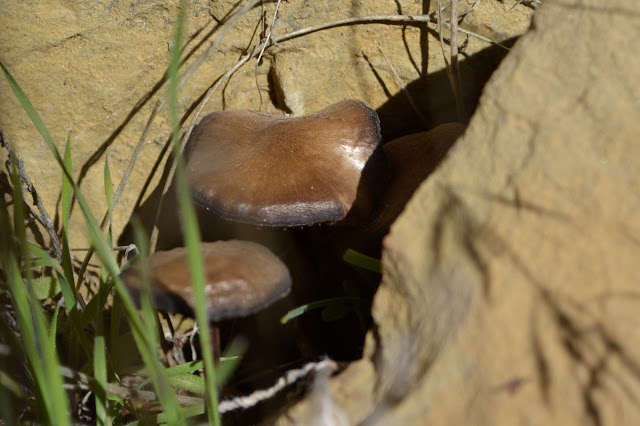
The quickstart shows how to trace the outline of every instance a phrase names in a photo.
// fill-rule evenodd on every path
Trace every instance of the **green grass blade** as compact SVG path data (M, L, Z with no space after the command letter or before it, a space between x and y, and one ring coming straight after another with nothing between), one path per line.
M215 368L213 358L212 343L210 339L208 317L206 310L204 266L201 250L200 238L196 216L193 207L188 186L185 178L183 161L179 161L179 166L176 173L176 182L184 230L191 281L193 288L196 319L199 329L199 335L203 360L205 369L205 376L207 392L207 411L209 424L220 426L220 420L217 410L218 403Z
M220 419L218 413L218 401L215 369L213 358L212 344L209 333L209 327L206 309L204 285L205 280L199 229L190 194L190 190L186 180L184 162L180 155L179 149L180 143L180 128L178 114L178 72L180 64L180 55L183 38L183 32L187 2L182 1L174 33L173 44L174 48L171 57L169 69L169 108L174 147L174 155L177 159L176 184L185 241L192 284L194 292L196 321L200 330L199 334L203 359L205 368L205 382L207 390L206 398L208 422L216 426L220 426Z
M136 244L138 248L140 259L138 263L141 272L142 286L140 297L140 304L142 309L143 319L143 324L146 335L152 348L156 348L159 346L158 337L158 333L161 332L156 322L157 314L153 306L150 285L150 274L148 260L148 241L141 225L139 222L134 222L133 226ZM172 383L166 375L163 367L157 362L152 365L147 364L147 369L154 384L165 413L170 424L182 424L184 421L175 394L170 387ZM157 358L156 351L148 357Z
M169 377L182 374L189 373L202 369L205 366L201 360L195 360L197 361L192 361L181 364L171 367L170 367L165 370L165 374ZM148 375L148 372L147 374L145 369L137 374Z
M104 182L105 192L108 209L108 226L107 237L109 245L113 245L112 226L113 217L114 201L113 186L109 167L108 158L108 149L105 156L104 177Z
M354 305L362 302L361 298L346 296L348 297L339 297L320 300L312 302L308 304L302 305L291 310L280 319L281 324L285 324L291 320L298 317L311 310L322 309L336 305L344 306L346 304Z
M176 375L166 378L173 387L188 391L195 394L200 395L205 395L205 380L198 376L190 374L179 374L181 375Z
M117 341L120 334L120 323L122 316L123 310L123 306L122 302L119 297L114 297L112 303L110 321L109 341L113 343Z
M134 339L146 366L150 369L153 383L163 408L172 415L180 417L179 406L175 397L168 385L162 371L162 367L157 358L156 349L148 335L146 329L138 315L132 300L119 276L119 268L110 248L98 228L90 230L90 236L96 249L97 254L108 269L115 284L115 288L121 300L124 310L127 315ZM176 425L181 423L178 419Z
M19 384L10 377L4 370L9 370L7 361L4 359L0 359L0 416L6 424L17 424L14 414L14 401L24 401L26 397L23 394ZM13 394L13 400L11 394Z
M95 299L95 303L96 336L94 342L94 362L95 396L97 424L100 426L110 424L108 415L109 411L106 388L108 378L107 369L107 361L104 320L103 313L111 287L107 284L108 274L107 270L103 268L101 272L101 286ZM104 187L108 210L107 244L113 246L112 227L113 199L113 188L110 171L107 151L105 158L103 178L104 182ZM84 313L88 313L90 309L85 309Z
M61 280L65 280L64 273L62 270L58 261L49 255L47 251L36 245L32 243L28 243L27 248L27 252L32 258L32 265L44 266L52 268L60 277Z
M95 396L96 412L97 425L101 425L110 424L107 416L108 408L106 394L107 372L106 350L102 324L102 320L99 320L94 341L94 357L93 361L95 385L94 392ZM101 311L98 318L102 317Z
M242 359L242 356L246 350L248 345L247 341L242 338L236 338L230 344L220 358L220 362L216 366L216 371L217 387L221 388L231 376L236 369ZM165 376L169 378L179 375L189 374L204 368L204 362L201 360L196 360L164 369ZM135 371L135 374L149 377L149 372L146 367L142 369ZM202 395L205 394L204 383L202 390L195 392ZM146 381L139 386L146 385Z
M204 361L193 361L164 369L164 373L171 385L175 388L179 388L201 396L206 394L206 382L200 377L191 373L204 367ZM241 354L246 350L247 344L244 339L235 339L220 359L220 363L216 365L216 371L217 387L221 387L226 382L238 365L242 358ZM148 376L148 369L145 368L137 373L141 375Z
M216 378L218 387L222 387L229 379L240 363L248 347L248 341L243 338L235 338L226 349L220 359L220 363L216 367Z
M69 238L69 222L71 211L73 196L73 188L71 182L63 172L61 191L62 227L62 264L66 281L72 287L74 282L72 261ZM72 160L71 137L70 131L67 136L63 162L70 175L72 171ZM75 287L64 288L63 295L65 298L65 302L69 308L75 307Z
M352 249L347 249L343 256L343 260L348 263L357 267L370 271L378 273L382 273L381 260L360 253Z
M57 335L57 328L59 315L61 307L59 304L57 304L53 315L49 333L52 348L56 351L57 345L56 339Z
M104 266L113 278L118 295L121 299L135 340L145 363L149 366L154 373L154 385L163 406L173 412L178 412L175 400L175 396L167 398L169 388L162 376L162 370L155 356L155 349L149 340L142 323L138 316L133 302L119 276L120 270L116 260L111 251L111 247L102 234L99 226L85 199L64 163L49 133L37 112L16 81L0 59L0 65L11 87L30 118L44 139L73 189L73 192L80 207L87 226L89 238L99 255ZM65 393L59 391L60 387L54 394L66 397ZM70 310L70 314L75 309L75 305ZM66 400L62 407L66 406Z
M21 185L17 178L18 174L15 168L17 161L14 156L12 163L14 167L12 175L14 227L10 224L9 213L3 199L0 203L0 226L4 231L4 240L0 246L0 265L5 274L6 280L20 328L22 342L37 389L38 394L42 401L44 412L40 411L40 417L44 416L47 423L65 425L70 424L69 409L65 392L60 392L63 388L63 382L59 370L59 362L50 338L49 331L39 302L35 296L30 292L21 275L21 269L18 259L23 258L27 262L22 270L26 271L28 280L31 274L31 267L28 263L29 257L19 256L19 252L26 253L27 246ZM10 235L15 235L16 239L12 241Z
M165 413L159 413L161 414L149 416L134 422L128 423L125 425L128 426L148 425L153 424L170 424ZM199 416L205 413L205 405L195 405L186 407L180 409L184 417L188 419L189 418Z

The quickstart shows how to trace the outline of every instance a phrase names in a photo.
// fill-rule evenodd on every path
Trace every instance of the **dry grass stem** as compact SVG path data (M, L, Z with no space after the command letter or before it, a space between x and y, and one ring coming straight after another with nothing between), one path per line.
M523 3L527 3L529 4L534 3L537 5L541 5L543 1L539 0L519 0L510 8L512 9L519 5Z
M453 88L456 104L459 122L466 123L466 116L463 99L459 66L458 45L457 37L458 33L458 0L451 0L451 16L450 20L451 24L450 52L451 58L451 71L453 75Z
M279 14L279 8L282 0L278 0L270 27L269 26L269 31L265 39L259 54L257 58L254 72L255 82L258 89L259 101L260 99L259 109L263 108L262 107L263 101L262 93L259 89L258 74L258 68L261 62L263 54L271 39Z
M437 30L439 34L440 42L443 58L446 68L447 76L455 98L458 112L458 117L461 121L459 103L456 88L455 79L451 65L447 57L445 49L445 45L443 31L443 26L442 11L447 7L443 7L440 0L438 0L437 25ZM450 32L453 34L453 31Z
M429 15L377 15L379 16L357 17L349 18L328 23L300 29L273 39L273 43L275 44L316 32L342 26L368 24L416 25L421 23L428 24L437 24L437 20ZM499 43L471 31L459 28L459 31L488 43L498 46L508 51L509 48ZM446 28L450 28L449 23L442 23Z
M274 44L323 30L334 28L342 26L365 24L396 24L405 25L434 23L434 20L428 15L376 15L378 16L358 17L349 18L309 27L292 32L279 37L274 38Z
M270 26L269 31L258 56L257 61L257 65L259 65L261 61L263 54L271 39L279 13L279 8L282 0L278 0L275 10L271 25Z
M226 21L222 25L221 31L212 42L204 53L199 56L179 78L178 90L182 87L202 64L206 61L210 54L220 43L226 35L242 18L250 10L257 5L260 0L248 0L243 6L242 8L235 13ZM163 100L164 103L168 98L166 95Z
M500 43L494 41L488 38L468 30L458 27L458 32L460 32L476 38L483 41L498 47L507 51L511 51L510 48ZM447 22L443 22L442 24L446 29L451 29L451 25Z

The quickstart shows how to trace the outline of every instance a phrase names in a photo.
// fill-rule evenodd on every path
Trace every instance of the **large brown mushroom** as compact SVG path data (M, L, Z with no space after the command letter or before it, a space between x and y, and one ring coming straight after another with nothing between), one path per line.
M377 151L381 139L379 121L376 113L359 101L345 100L309 116L294 118L281 117L258 112L240 111L221 111L207 115L199 124L190 139L186 150L187 173L196 204L224 219L257 225L282 227L341 221L348 215L358 197L358 207L367 215L371 202L369 194L375 177L367 175L365 168Z
M205 290L208 317L211 322L216 354L219 350L219 336L216 323L221 320L249 316L265 308L286 295L291 289L291 278L287 267L268 248L256 243L236 240L211 242L201 244L205 267ZM150 284L153 302L159 310L193 316L194 296L190 278L186 249L181 247L166 251L157 252L149 258ZM134 298L138 298L142 285L140 270L136 265L123 272L121 276Z

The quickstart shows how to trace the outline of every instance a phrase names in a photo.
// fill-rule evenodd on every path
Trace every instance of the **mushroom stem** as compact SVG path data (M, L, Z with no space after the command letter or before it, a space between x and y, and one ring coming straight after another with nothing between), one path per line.
M220 335L219 326L215 323L210 323L210 337L213 351L214 363L218 364L220 360L220 355L221 351L220 344Z

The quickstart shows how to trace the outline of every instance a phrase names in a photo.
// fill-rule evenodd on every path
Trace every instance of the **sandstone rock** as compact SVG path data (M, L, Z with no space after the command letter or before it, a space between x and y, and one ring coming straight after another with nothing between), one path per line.
M416 425L420 424L511 425L515 424L612 425L640 423L640 336L638 324L638 259L640 255L639 135L640 123L639 44L627 42L640 36L640 9L636 1L620 0L605 3L589 0L570 5L562 1L544 0L530 29L489 81L472 122L439 167L418 190L384 241L384 277L374 302L375 333L371 333L364 359L333 379L334 394L356 380L351 373L375 361L375 387L364 386L357 399L335 400L355 423ZM293 413L303 411L304 403L292 409Z

